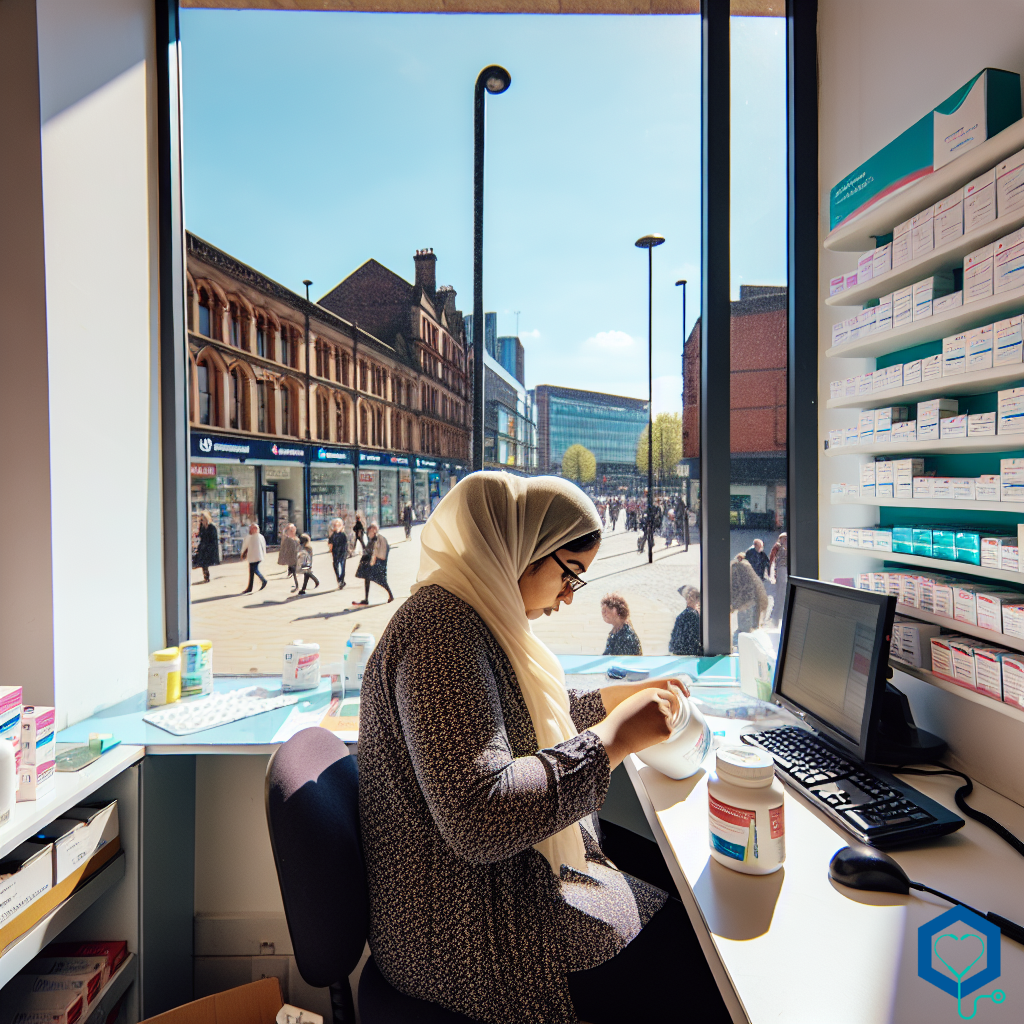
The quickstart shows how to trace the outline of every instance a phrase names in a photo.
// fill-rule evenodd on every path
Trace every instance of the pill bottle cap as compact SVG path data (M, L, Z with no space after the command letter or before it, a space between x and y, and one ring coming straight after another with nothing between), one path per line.
M746 745L723 747L716 752L716 771L723 780L747 785L768 784L774 777L775 772L773 759L769 754Z
M151 653L151 658L155 661L162 662L175 660L180 657L180 652L178 647L172 647L157 651Z

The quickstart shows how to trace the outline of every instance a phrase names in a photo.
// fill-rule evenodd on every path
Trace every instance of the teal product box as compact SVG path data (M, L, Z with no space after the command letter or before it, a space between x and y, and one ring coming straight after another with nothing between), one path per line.
M976 565L980 565L980 544L981 534L976 531L957 531L955 535L956 560L962 562Z
M933 531L929 528L912 528L912 553L918 556L933 557Z
M956 561L956 531L948 529L932 529L932 558ZM980 539L979 541L979 563L980 561Z
M914 554L913 541L913 528L904 526L892 526L892 552Z
M1021 94L1020 75L987 67L943 102L836 184L830 191L830 231L856 218L890 196L903 190L998 133L1021 118Z

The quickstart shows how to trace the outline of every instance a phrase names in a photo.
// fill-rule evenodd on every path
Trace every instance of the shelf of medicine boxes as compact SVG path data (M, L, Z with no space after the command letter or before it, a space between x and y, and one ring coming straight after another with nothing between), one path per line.
M910 606L897 603L896 614L903 617L940 626L954 632L971 636L987 641L991 645L1024 652L1024 639L938 615Z
M831 505L857 505L862 506L896 508L1007 512L1013 514L1024 514L1024 502L978 501L943 499L919 499L895 498L879 496L864 497L858 496L832 496Z
M1016 707L946 680L929 671L894 660L889 660L890 668L919 679L948 692L1011 718L1024 723L1024 712Z
M975 453L993 453L1024 449L1024 432L922 441L892 442L868 445L846 445L826 448L825 453L826 457L837 457L845 455L898 455L907 456L932 454L937 455Z
M7 946L0 955L0 989L4 986L66 928L124 877L126 872L125 854L121 851L103 867L81 883L75 891L24 933Z
M135 954L129 953L117 970L97 995L89 1006L84 1017L80 1018L78 1024L106 1024L117 1002L137 979L138 971L138 960Z
M964 257L982 247L1001 238L1024 225L1024 206L967 233L957 239L878 277L829 297L825 301L828 306L859 306L866 301L877 298L913 284L941 270L962 266Z
M1024 148L1024 120L1018 120L996 135L908 187L879 202L863 214L831 231L823 241L824 248L830 251L864 252L875 247L875 237L891 233L893 228L938 201L950 196L954 191Z
M889 551L884 551L867 548L840 546L829 544L826 550L839 554L858 555L871 559L930 569L943 574L957 574L977 576L1024 586L1024 573L961 562Z
M1010 383L1024 379L1024 363L1019 362L992 368L939 377L913 385L846 397L828 399L826 408L849 408L864 409L883 408L895 405L912 404L930 399L987 393L1001 388Z
M938 340L1018 314L1024 309L1024 285L989 297L972 301L938 314L898 327L828 348L825 353L827 357L855 358L884 356L921 343Z

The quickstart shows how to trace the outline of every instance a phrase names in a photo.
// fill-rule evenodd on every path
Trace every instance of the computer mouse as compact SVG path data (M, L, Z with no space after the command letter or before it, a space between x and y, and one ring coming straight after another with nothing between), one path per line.
M900 865L884 852L864 844L856 844L840 849L832 858L829 865L829 875L836 883L862 890L910 894L910 880Z

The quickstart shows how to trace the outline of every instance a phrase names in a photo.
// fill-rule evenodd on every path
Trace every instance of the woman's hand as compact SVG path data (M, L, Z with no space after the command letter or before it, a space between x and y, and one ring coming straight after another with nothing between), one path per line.
M603 741L613 770L629 754L661 742L668 738L671 733L671 719L679 697L666 688L645 687L620 702L601 723L593 727L592 731Z
M669 689L673 684L681 690L684 696L689 696L690 691L683 679L678 677L660 677L653 680L649 679L639 683L617 684L601 688L600 693L607 714L616 708L625 699L650 687ZM673 712L678 709L678 697L672 692L672 700Z

